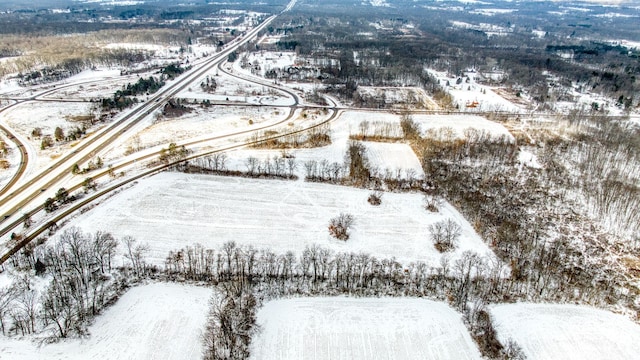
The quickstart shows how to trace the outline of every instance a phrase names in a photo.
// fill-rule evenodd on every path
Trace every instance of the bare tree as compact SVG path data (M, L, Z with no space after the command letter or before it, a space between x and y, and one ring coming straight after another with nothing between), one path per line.
M212 155L211 159L213 163L213 170L218 171L222 171L226 170L226 166L227 156L225 153L216 153Z
M107 271L111 272L111 261L116 251L118 244L117 240L113 237L111 233L101 231L97 231L94 235L92 239L93 255L94 253L95 260L100 267L100 271L105 274L105 266Z
M224 289L225 295L216 295L211 300L211 310L203 340L205 344L204 358L208 360L249 358L249 346L252 336L256 330L256 313L257 301L250 289L244 288L241 284L233 282L226 284Z
M149 251L148 245L144 244L136 244L137 240L130 236L125 236L122 240L126 248L125 257L131 262L133 270L136 276L141 276L144 272L145 268L144 255Z
M435 194L430 195L426 194L423 200L425 209L431 212L438 212L440 208L442 205L443 201L442 197L439 196Z
M17 299L17 306L15 310L21 314L21 316L24 320L24 326L28 334L29 333L34 333L36 328L37 311L39 302L38 301L38 297L35 289L22 289Z
M366 147L359 142L351 141L349 144L345 157L345 163L349 171L349 177L355 186L363 186L369 183L371 174L369 166L369 161L366 154Z
M249 157L245 162L249 175L254 175L256 172L256 170L259 166L260 161L257 158L253 157Z
M0 328L4 336L6 328L6 323L5 318L6 316L12 308L12 304L17 295L18 292L16 287L14 285L4 288L0 288Z
M42 317L44 324L54 324L57 336L61 338L66 338L72 329L78 327L78 318L76 310L73 305L73 299L67 284L62 279L54 278L47 289L42 301Z

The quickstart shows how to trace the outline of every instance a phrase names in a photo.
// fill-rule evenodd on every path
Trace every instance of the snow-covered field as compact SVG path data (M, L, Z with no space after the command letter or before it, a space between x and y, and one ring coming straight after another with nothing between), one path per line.
M427 94L424 90L416 87L370 87L360 86L357 91L363 98L368 99L372 98L379 99L383 99L385 104L390 104L394 107L401 108L408 106L415 108L424 109L429 109L433 110L438 108L437 104Z
M179 93L178 97L186 99L202 101L203 100L208 100L212 102L225 101L229 101L256 104L287 105L291 105L293 100L281 92L269 87L251 82L243 80L221 73L216 69L209 72L202 77L195 81L193 85ZM215 92L211 93L204 91L200 85L201 83L205 82L207 77L215 81L217 85Z
M92 104L87 102L79 103L47 102L28 102L12 108L2 113L1 121L9 126L24 143L29 153L28 173L50 166L51 161L61 156L64 152L69 151L69 146L73 146L73 142L59 144L61 143L54 142L54 146L41 151L41 137L32 137L32 131L36 128L40 128L43 136L49 136L53 139L56 126L62 128L65 134L76 127L83 127L81 122L70 121L76 116L83 116L91 114Z
M481 359L480 354L463 323L461 315L443 303L413 298L358 298L331 297L327 298L298 298L268 302L258 313L257 318L261 331L252 341L251 359L271 360L282 359L450 359Z
M259 107L251 108L226 106L222 107L213 106L208 108L202 108L196 105L189 105L193 111L178 118L166 118L159 114L155 114L155 120L147 119L137 134L132 134L129 138L104 157L107 160L112 160L124 155L128 148L137 149L144 149L159 145L164 145L174 142L209 138L220 136L254 128L282 121L288 113L281 109L266 107Z
M311 160L320 161L325 160L331 163L336 162L342 164L348 147L350 135L360 134L360 125L366 121L369 125L367 135L373 135L375 127L387 124L393 127L397 127L397 132L392 132L392 136L398 135L402 137L402 131L400 127L400 119L399 115L377 112L355 111L345 111L330 123L330 133L332 144L317 148L309 148L286 150L287 154L292 155L297 159L298 167L295 173L302 178L305 174L303 164ZM372 168L376 168L383 174L388 170L394 172L401 171L403 177L409 172L413 173L417 178L424 177L424 172L419 160L409 145L402 143L382 143L366 141L362 142L367 150L367 155ZM262 160L267 158L281 155L281 150L269 150L244 149L228 152L229 158L229 169L245 171L244 161L251 156ZM314 120L306 120L306 122L297 120L296 124L305 127L310 125Z
M414 121L419 124L423 136L428 135L432 131L436 131L445 128L449 128L453 131L451 135L456 138L465 138L464 131L469 128L487 132L496 138L503 136L510 138L514 138L503 125L480 116L470 115L413 115Z
M159 77L154 70L149 72L133 75L120 75L120 70L111 68L98 68L93 70L86 70L78 74L61 81L59 85L59 90L45 96L45 98L60 99L72 99L89 100L112 97L115 92L122 89L122 87L129 83L135 83L141 78L147 78L151 76ZM144 96L138 96L139 99L144 99Z
M74 123L68 120L70 117L87 115L91 114L92 103L87 102L77 103L55 102L29 102L10 109L3 113L3 120L15 130L26 136L30 136L33 128L42 128L42 135L53 135L55 128L60 127L66 131L75 126L81 126L81 123Z
M522 304L491 305L490 312L493 317L499 340L504 343L510 338L520 345L528 359L574 359L578 360L593 359L637 359L640 352L640 326L620 315L594 308L584 306L549 304Z
M158 283L135 287L126 292L115 304L98 317L89 328L90 335L86 338L62 341L54 344L42 345L25 339L19 340L0 336L0 359L25 360L32 359L200 359L202 353L201 334L203 333L208 312L208 303L212 290L208 288L167 283Z
M254 52L246 53L247 64L254 68L255 75L264 76L268 71L280 69L295 65L298 60L298 55L294 52L281 51L277 52L264 51L262 52ZM250 69L242 69L242 71L251 74ZM234 65L235 70L241 70L241 68L235 64ZM255 67L259 65L259 68Z
M405 176L407 171L409 171L419 178L424 177L424 172L418 159L412 149L408 144L400 143L363 142L367 150L367 155L372 168L376 168L382 171L388 170L394 173L403 172Z
M439 213L431 213L424 209L422 195L386 193L380 206L371 206L367 201L369 190L299 181L265 180L173 173L163 173L147 179L115 196L70 222L68 226L79 226L85 231L103 230L112 232L116 237L131 236L150 246L149 261L161 265L169 252L199 243L208 248L218 249L225 242L234 241L240 245L251 245L257 248L268 248L277 253L293 252L299 254L308 246L315 244L342 252L364 252L382 258L396 257L400 262L423 261L438 268L442 256L434 247L428 236L428 226L436 221L451 218L461 225L462 231L459 246L450 256L455 260L467 249L483 256L493 255L463 216L449 204L444 204ZM331 238L327 229L329 220L343 212L353 214L355 220L350 239L345 242Z
M467 77L463 78L462 83L456 84L458 79L454 77L450 77L445 73L427 69L430 74L438 79L448 93L452 96L454 104L461 110L478 111L493 111L524 112L523 108L515 104L495 93L491 87L479 84L475 80L476 73L472 72L466 73L470 82L466 82ZM475 102L475 108L469 108L469 106Z

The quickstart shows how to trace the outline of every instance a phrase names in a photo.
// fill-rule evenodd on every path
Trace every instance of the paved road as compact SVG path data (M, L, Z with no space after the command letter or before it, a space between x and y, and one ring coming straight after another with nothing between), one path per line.
M192 69L170 85L167 85L155 94L145 103L132 110L120 119L103 130L76 147L72 153L68 154L44 171L31 179L23 185L0 200L0 209L2 209L3 219L0 219L0 223L10 218L23 215L15 213L28 206L35 199L41 197L42 192L51 192L56 189L63 178L68 175L74 164L81 164L87 162L102 150L149 114L162 106L172 97L187 87L220 62L226 59L228 55L254 37L276 17L275 15L268 18L241 38L237 39L225 49L197 67Z
M145 103L132 110L116 122L76 147L72 153L67 155L50 167L30 180L25 184L0 200L0 207L4 213L4 218L0 219L0 223L11 219L15 221L2 229L2 236L22 222L22 213L17 214L22 209L32 203L34 199L40 198L49 188L56 189L64 178L68 176L71 168L75 164L81 164L88 161L152 112L164 105L164 103L191 84L212 68L223 62L229 54L253 38L270 23L275 19L277 15L273 15L240 38L237 38L222 51L192 69L173 83L163 88L155 94ZM28 153L24 150L24 144L18 143L22 154L21 169L4 190L4 194L13 186L24 172L26 166ZM61 86L18 101L0 110L3 111L26 101L43 100L38 98L61 88ZM298 99L294 93L284 90L294 98L294 104L286 121L292 117L298 104ZM227 135L232 136L258 130L259 128ZM35 213L43 208L40 203L29 214ZM295 4L296 0L292 0L284 11L288 11ZM16 137L7 129L3 129L11 139ZM15 246L10 253L17 251ZM27 244L23 242L18 248ZM144 157L157 156L152 154ZM269 125L274 126L284 122ZM3 257L1 263L7 258Z

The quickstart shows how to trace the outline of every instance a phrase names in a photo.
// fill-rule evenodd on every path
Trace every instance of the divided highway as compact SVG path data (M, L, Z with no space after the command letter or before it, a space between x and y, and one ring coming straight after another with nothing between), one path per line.
M22 175L28 161L28 156L23 144L18 141L8 129L1 128L11 140L15 140L22 153L21 168L7 186L2 189L0 195L12 190L10 194L0 200L0 213L5 215L0 219L0 223L12 220L11 224L5 224L0 236L4 235L21 224L23 214L33 214L41 210L44 197L64 185L63 180L69 176L71 170L75 164L83 164L96 156L152 112L163 106L171 98L189 86L213 68L224 62L228 55L252 39L275 19L277 15L273 15L241 37L235 39L225 49L199 64L181 76L172 83L165 86L149 98L147 102L131 110L115 122L100 131L77 146L73 152L65 156L50 167L16 189L12 188ZM91 201L135 180L161 170L171 164L157 167L136 175L91 196L50 219L36 229L0 257L0 264L34 238L43 232L51 223L55 223ZM283 120L263 127L266 128L276 126L290 120L294 114L299 101L297 95L285 89L277 88L293 98L294 103L290 108L290 114ZM22 102L35 100L39 97L61 88L46 91L29 98L21 99L17 102L0 110L3 111ZM199 142L236 136L262 129L255 128L250 130L214 137ZM133 162L158 155L154 153L145 155L133 160L117 165L118 169L128 166ZM209 152L217 152L248 145L244 143ZM287 11L295 4L296 0L292 0L283 12ZM82 185L76 185L68 190L75 190ZM28 211L21 210L28 206L33 208ZM96 175L106 176L106 171ZM206 155L202 153L193 156L196 157ZM198 142L190 142L183 145L190 145Z
M2 216L1 223L9 219L22 216L22 210L36 199L41 198L43 193L53 193L61 186L60 181L69 174L74 164L82 164L92 159L115 140L122 135L152 112L164 105L164 103L191 84L225 59L232 52L252 39L272 21L277 17L275 15L268 18L243 36L230 44L225 49L180 77L171 84L166 85L156 93L145 103L130 111L120 119L77 146L73 152L68 154L44 171L28 181L17 189L10 189L11 193L0 199L0 209Z

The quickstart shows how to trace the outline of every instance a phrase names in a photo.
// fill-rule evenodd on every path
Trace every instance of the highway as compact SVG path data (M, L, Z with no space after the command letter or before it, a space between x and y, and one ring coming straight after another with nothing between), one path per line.
M148 101L122 114L119 119L76 146L73 152L66 155L50 167L28 181L16 190L12 188L25 170L12 179L12 183L1 190L0 196L11 190L10 194L0 199L0 214L5 215L0 220L0 236L4 236L11 232L22 232L16 229L22 224L24 214L33 215L43 210L43 205L45 197L53 197L58 188L64 187L71 193L81 189L83 185L77 182L79 178L71 176L71 169L76 164L81 165L109 150L115 140L126 134L147 116L164 105L167 101L192 84L216 66L226 75L274 89L288 95L292 100L291 104L278 106L258 104L219 103L223 106L264 106L288 108L289 114L283 119L272 123L227 134L219 134L195 141L189 140L177 143L177 146L193 147L195 145L217 141L216 145L169 164L161 164L135 171L129 177L111 181L105 188L84 197L47 216L27 231L21 241L0 252L0 264L28 243L49 229L52 224L58 224L70 215L101 198L119 189L140 179L186 161L207 155L253 145L258 142L274 139L306 131L334 120L345 110L393 112L419 114L456 114L495 115L529 117L523 113L464 111L423 110L362 109L341 105L326 96L327 106L302 104L298 95L293 91L265 80L243 75L239 76L224 68L224 64L229 54L252 39L275 19L277 15L273 15L241 37L229 44L225 49L199 64L151 96ZM266 139L254 140L247 140L246 135L278 127L291 121L299 109L319 109L331 111L330 115L323 120L299 130L282 133ZM112 171L122 171L157 158L160 150L137 155L115 164L107 170L97 170L87 175L94 179L109 176ZM48 100L40 98L47 93L51 93L59 88L23 99L0 110L2 112L25 101ZM26 166L28 155L19 139L14 139L22 154L21 167ZM285 11L294 5L296 0L292 0ZM4 131L11 137L11 133L0 126L0 130ZM230 145L231 140L237 141ZM29 211L22 211L28 207Z
M213 68L225 61L228 55L252 39L275 19L277 14L267 18L263 22L229 44L221 51L196 66L154 94L144 103L125 113L116 121L76 146L73 152L64 156L44 171L38 174L17 189L13 188L23 174L29 159L23 143L19 141L9 129L1 127L10 139L14 141L21 152L21 164L19 169L2 191L1 195L12 192L0 199L0 211L3 215L0 223L8 222L1 231L1 237L22 223L23 214L32 215L43 209L42 202L46 197L54 194L57 189L67 184L63 180L69 177L72 167L76 164L82 164L92 159L110 146L118 138L123 135L152 112L160 108L170 99L196 81ZM201 142L234 137L280 125L290 120L299 104L299 98L291 91L271 85L267 85L289 95L293 100L289 114L284 120L265 126L202 140L189 142L180 145L189 146ZM22 98L0 110L1 112L26 101L47 100L40 97L63 88L59 87L48 90L27 98ZM95 177L106 176L108 172L129 166L136 162L157 156L156 152L127 161L108 171L92 175ZM125 184L171 165L161 165L156 169L152 169L125 180ZM62 213L55 215L52 221L56 222L67 214L68 209ZM288 10L295 5L296 0L292 0L283 12ZM78 189L82 185L76 184L67 189L71 191ZM108 194L111 187L93 195ZM25 243L17 247L12 247L10 253L17 251ZM246 146L248 144L238 144L229 148ZM33 238L33 234L40 230L36 229L27 238ZM22 211L28 206L32 206L32 210ZM0 264L8 258L3 256ZM78 84L66 85L73 86Z
M17 189L7 187L11 192L0 200L0 212L3 216L0 222L23 215L19 212L35 200L42 197L44 192L51 196L60 186L60 181L69 174L74 164L82 164L92 159L116 139L124 134L135 125L152 112L164 105L168 100L191 84L219 63L225 60L229 54L252 39L272 21L277 17L273 15L241 37L232 42L222 51L214 55L209 59L181 76L171 84L167 84L156 93L145 103L131 110L118 120L78 145L73 152L65 156L41 173L35 176Z
M8 183L3 186L0 190L0 196L4 195L9 190L16 184L25 173L29 159L28 153L24 143L16 133L6 126L0 123L0 131L4 132L10 141L14 142L15 146L20 152L20 163L18 169L12 176ZM104 81L112 81L112 78L99 81L87 81L79 82L57 86L43 91L29 97L14 98L14 99L4 98L15 102L0 109L0 114L8 110L26 103L37 101L54 101L40 98L42 97L66 88L85 84L89 84ZM66 102L85 102L87 101L71 100L72 101L67 100ZM4 200L5 199L0 199L0 207Z

